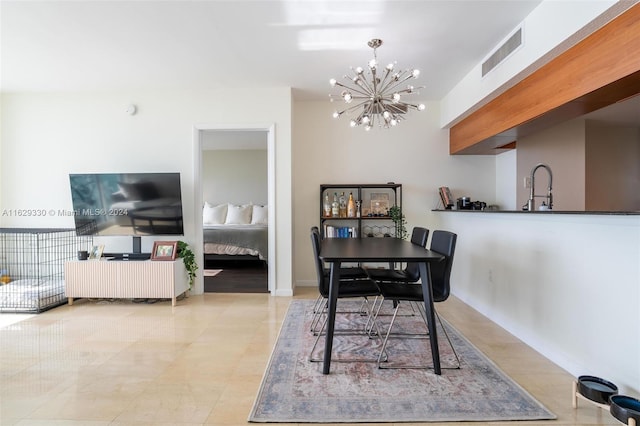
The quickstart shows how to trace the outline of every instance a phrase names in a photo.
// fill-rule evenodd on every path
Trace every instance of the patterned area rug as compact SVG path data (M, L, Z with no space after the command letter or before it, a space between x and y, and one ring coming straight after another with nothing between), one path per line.
M409 369L379 369L373 360L377 359L381 343L379 339L370 339L363 335L335 335L330 375L322 375L322 362L309 362L308 357L315 338L310 331L313 302L308 300L292 300L249 418L250 422L319 423L493 421L556 419L554 415L505 374L449 324L444 324L461 361L461 369L444 369L455 364L455 358L441 329L438 334L443 372L439 377L431 370ZM431 357L428 338L392 338L387 353L389 363L416 362L416 353L420 354L418 362L430 363ZM358 310L358 304L340 300L336 320L336 331L364 324L365 318L362 314L341 312ZM426 327L418 315L411 315L410 305L403 305L405 315L397 319L394 329L403 332L426 332ZM325 338L321 339L312 357L322 359ZM390 317L382 314L378 322L381 330L385 330ZM388 314L390 305L383 310Z

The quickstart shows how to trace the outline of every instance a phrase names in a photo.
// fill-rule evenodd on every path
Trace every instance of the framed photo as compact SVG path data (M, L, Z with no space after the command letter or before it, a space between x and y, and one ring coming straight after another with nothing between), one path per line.
M104 245L95 245L91 250L89 254L89 259L92 260L99 260L102 256L102 254L104 250Z
M371 193L370 198L370 212L372 216L384 216L388 215L388 211L390 206L389 193Z
M151 256L151 260L157 260L166 261L164 260L170 261L175 260L177 252L177 241L155 241L154 243L153 250Z

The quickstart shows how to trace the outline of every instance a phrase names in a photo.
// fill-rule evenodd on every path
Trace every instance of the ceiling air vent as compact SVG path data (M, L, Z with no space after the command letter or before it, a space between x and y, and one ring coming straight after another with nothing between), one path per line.
M482 63L482 75L483 77L488 73L513 52L522 44L522 28L518 28L509 39L492 54L486 61Z

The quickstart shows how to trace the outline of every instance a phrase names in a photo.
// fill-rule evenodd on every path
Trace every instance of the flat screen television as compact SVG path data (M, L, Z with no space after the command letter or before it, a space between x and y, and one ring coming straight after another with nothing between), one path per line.
M134 236L134 247L141 236L161 236L183 235L183 216L180 177L179 173L95 173L90 174L70 174L70 184L76 233L80 235L109 236Z

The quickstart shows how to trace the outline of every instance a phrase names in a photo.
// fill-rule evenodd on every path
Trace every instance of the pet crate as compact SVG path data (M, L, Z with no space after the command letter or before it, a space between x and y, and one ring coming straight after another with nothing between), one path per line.
M0 313L10 312L15 313L38 313L66 303L64 277L64 262L76 259L78 251L87 249L92 246L92 236L77 236L75 229L6 228L0 228Z

